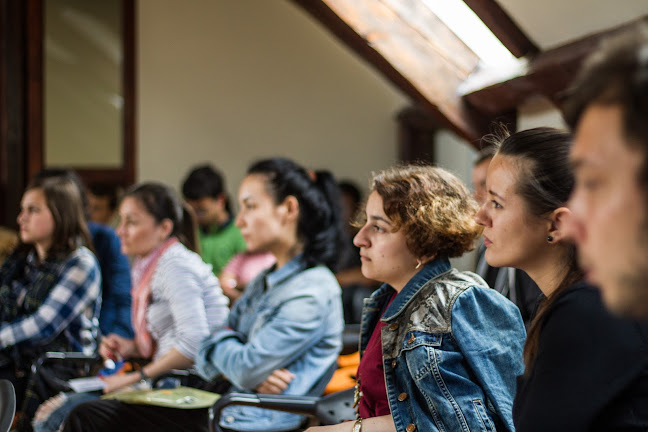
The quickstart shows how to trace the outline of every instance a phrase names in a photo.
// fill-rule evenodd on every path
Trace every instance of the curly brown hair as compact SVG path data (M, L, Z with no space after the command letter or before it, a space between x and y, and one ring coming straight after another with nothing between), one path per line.
M383 209L394 225L394 230L404 229L408 248L416 257L458 257L474 248L475 240L482 234L482 228L473 219L478 210L478 205L472 198L468 189L456 176L441 168L423 165L400 165L383 171L375 175L372 181L372 191L376 191L383 200Z

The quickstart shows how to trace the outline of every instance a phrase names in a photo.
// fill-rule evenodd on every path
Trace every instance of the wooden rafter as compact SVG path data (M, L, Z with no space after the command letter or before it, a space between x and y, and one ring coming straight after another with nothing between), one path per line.
M495 0L463 0L511 53L518 58L538 53L539 49L536 45L520 28Z
M559 47L539 53L531 60L527 71L524 75L480 89L464 96L465 100L479 111L488 115L493 115L514 109L530 97L536 95L542 95L550 99L560 106L562 101L562 95L578 72L583 61L587 56L599 47L602 39L621 33L637 25L639 21L648 22L648 15L635 21L601 32L586 37Z
M26 132L25 121L25 105L24 101L27 77L25 71L24 52L26 44L25 37L26 30L24 16L26 12L26 4L22 1L0 0L0 225L15 228L21 195L26 184L25 155L23 144Z
M478 62L477 58L436 16L417 0L292 0L299 6L318 20L344 43L376 68L407 95L427 109L438 119L440 125L446 126L471 142L476 143L487 129L489 119L467 105L458 95L456 89L466 78Z

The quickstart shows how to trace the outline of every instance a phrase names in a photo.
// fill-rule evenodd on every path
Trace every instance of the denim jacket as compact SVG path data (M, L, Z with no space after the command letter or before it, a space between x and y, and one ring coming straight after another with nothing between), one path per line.
M479 431L514 430L512 419L512 404L515 393L516 377L523 372L522 351L525 338L525 330L519 311L515 305L499 293L487 287L484 281L477 275L452 269L447 259L438 259L429 263L412 278L385 311L381 320L386 323L381 335L386 386L390 408L397 431ZM393 294L393 287L384 285L365 301L361 327L361 353L363 353L384 306Z
M196 369L205 378L209 380L221 373L228 378L236 391L251 391L264 381L272 371L284 367L296 376L283 394L294 395L321 394L335 364L342 345L343 318L340 287L331 271L323 265L306 269L300 255L275 271L267 270L251 281L229 315L228 328L218 331L202 343L196 361ZM296 429L304 418L294 414L243 406L230 406L223 410L220 425L225 428L241 431L280 431Z

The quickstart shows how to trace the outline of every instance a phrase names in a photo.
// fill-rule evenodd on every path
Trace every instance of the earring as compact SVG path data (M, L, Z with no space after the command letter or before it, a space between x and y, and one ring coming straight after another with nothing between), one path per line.
M554 239L550 234L547 238L547 240L549 243L553 242Z
M422 263L419 259L415 268L415 269L419 269L422 264Z

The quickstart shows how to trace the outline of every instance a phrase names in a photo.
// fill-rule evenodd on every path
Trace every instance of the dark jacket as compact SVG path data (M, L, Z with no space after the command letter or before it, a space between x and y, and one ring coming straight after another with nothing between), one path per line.
M529 377L519 377L513 413L516 432L547 431L557 432L602 431L648 431L648 324L614 317L606 310L596 289L584 283L579 283L561 293L548 313L540 334L539 349Z

